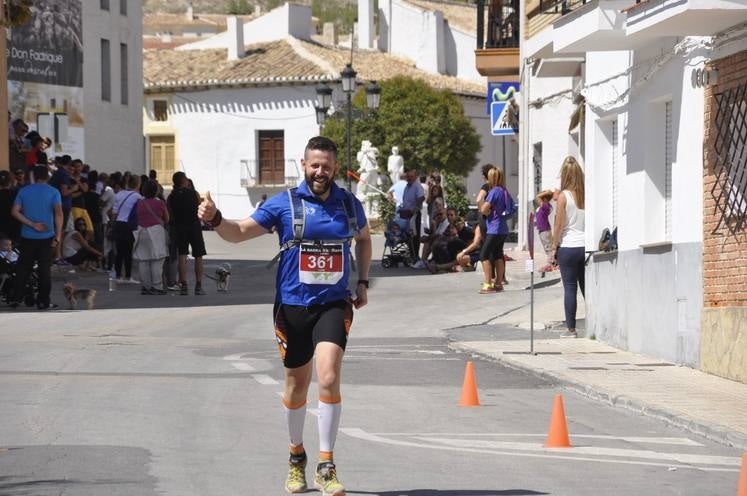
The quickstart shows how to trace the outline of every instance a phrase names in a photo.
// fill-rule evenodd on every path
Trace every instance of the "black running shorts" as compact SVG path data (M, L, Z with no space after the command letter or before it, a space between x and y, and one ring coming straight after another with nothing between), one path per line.
M353 319L353 309L351 301L341 300L336 302L308 307L280 304L276 304L274 310L275 334L281 358L286 368L296 368L307 364L313 356L316 345L321 342L331 342L337 344L344 350L347 342L347 338Z
M501 235L487 234L480 253L480 260L483 261L487 260L493 263L497 260L503 259L504 255L504 250L503 252L504 245L507 235Z

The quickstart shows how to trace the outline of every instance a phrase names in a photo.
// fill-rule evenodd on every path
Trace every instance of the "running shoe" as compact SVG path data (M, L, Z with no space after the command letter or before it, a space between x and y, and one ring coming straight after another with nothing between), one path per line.
M178 291L180 290L180 286L179 285L175 283L176 284L169 285L165 288L169 291Z
M156 288L154 287L150 287L149 290L151 294L158 295L164 295L168 294L168 291L161 289Z
M568 331L564 332L561 334L560 335L561 338L577 338L577 334L576 330L566 330Z
M203 290L201 285L196 285L195 288L194 294L197 295L206 295L206 292Z
M337 479L335 464L329 461L327 462L322 462L318 464L315 476L315 488L321 491L322 496L342 496L346 495L344 486Z
M422 260L418 260L412 267L415 269L425 269L426 267L426 265L424 261Z
M189 292L188 287L186 282L180 284L180 295L189 295Z
M305 453L298 455L291 454L289 458L289 467L288 474L285 485L285 490L289 493L301 493L307 491L307 485L305 475L305 470L307 463L307 458Z

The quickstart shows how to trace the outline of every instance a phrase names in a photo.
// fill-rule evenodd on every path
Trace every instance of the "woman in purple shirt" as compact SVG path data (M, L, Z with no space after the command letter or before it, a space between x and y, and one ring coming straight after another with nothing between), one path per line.
M512 201L508 192L505 188L505 180L502 170L495 167L488 172L488 184L490 188L484 203L480 207L480 212L486 216L486 237L480 255L485 280L479 292L483 294L495 293L503 290L502 282L505 271L505 265L503 247L509 231L506 220L510 205ZM496 278L494 282L491 276L495 268Z

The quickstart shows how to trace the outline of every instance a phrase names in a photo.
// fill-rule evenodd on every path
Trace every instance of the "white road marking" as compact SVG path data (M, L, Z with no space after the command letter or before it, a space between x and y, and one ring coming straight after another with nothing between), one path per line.
M432 361L436 360L441 361L452 361L463 360L460 358L447 358L425 357L416 358L414 357L389 357L353 355L345 355L344 359L367 360L381 360L404 361Z
M618 440L632 443L673 445L703 447L704 445L696 441L686 438L660 437L638 437L622 436L600 435L582 435L572 434L571 439L587 439ZM385 433L377 432L372 434L379 436L435 437L436 436L453 437L533 437L545 438L548 434L524 433L397 433L393 432L389 433Z
M225 356L224 355L223 360L230 361L239 361L243 359L244 355L248 354L246 353L237 353L239 354L234 354Z
M242 371L246 371L250 372L255 370L256 369L249 364L245 362L233 362L231 365L235 368Z
M542 447L535 452L517 451L503 451L493 448L452 445L434 444L386 438L382 436L366 432L358 428L341 428L340 432L356 438L368 441L391 445L450 451L477 453L484 453L496 455L582 461L631 465L657 466L662 467L684 469L692 469L716 472L738 472L738 468L721 468L698 465L675 464L651 461L616 459L599 457L577 456L587 454L577 451L573 452L574 448L558 449L546 449ZM729 465L738 466L739 460L731 457ZM672 455L666 454L657 454L661 460L664 455L664 460L671 459ZM725 457L708 457L709 461ZM694 456L692 455L677 455L681 456Z
M653 460L669 460L684 464L697 465L708 465L739 466L739 461L734 457L659 452L643 450L586 446L580 446L569 448L563 448L563 453L600 456L635 458ZM545 448L542 444L505 441L493 441L474 439L457 439L426 437L416 437L412 439L451 446L472 448L505 449L523 451L532 451L550 453L559 450Z
M359 352L376 353L416 353L434 355L444 355L446 352L439 350L407 349L376 348L371 348L365 349L362 347L348 347L349 350L354 350Z
M265 374L252 374L252 378L257 382L260 384L267 385L276 385L280 383L271 377Z

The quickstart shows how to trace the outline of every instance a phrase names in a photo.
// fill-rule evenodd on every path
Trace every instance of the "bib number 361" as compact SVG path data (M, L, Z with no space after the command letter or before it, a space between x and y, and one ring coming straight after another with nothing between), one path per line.
M300 248L299 273L299 282L307 284L313 284L334 285L342 279L344 272L344 267L343 244L309 244L301 243Z

